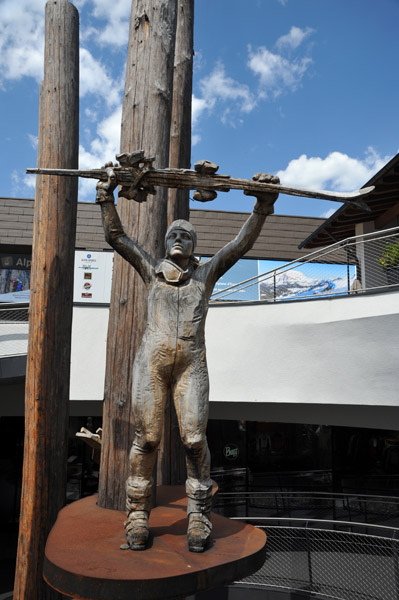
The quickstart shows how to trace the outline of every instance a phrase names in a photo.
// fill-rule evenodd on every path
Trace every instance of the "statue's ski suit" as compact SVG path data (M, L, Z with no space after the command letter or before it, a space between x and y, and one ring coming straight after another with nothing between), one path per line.
M146 510L149 514L151 505L152 473L157 449L161 436L167 391L171 391L178 419L181 437L186 453L187 475L186 488L189 501L187 511L209 513L211 500L210 459L206 436L208 413L209 382L206 360L204 331L209 299L216 282L233 264L251 248L259 234L266 217L274 209L259 202L235 239L222 248L213 258L199 264L192 261L185 272L168 257L158 262L125 235L114 205L110 202L101 203L106 241L138 271L148 290L148 304L146 329L134 361L132 399L136 432L130 455L130 474L126 483L128 512Z

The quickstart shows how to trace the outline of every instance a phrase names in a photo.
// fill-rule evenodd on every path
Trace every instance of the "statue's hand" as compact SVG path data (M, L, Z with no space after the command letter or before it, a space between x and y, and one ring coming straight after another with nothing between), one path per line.
M249 195L256 196L257 200L254 209L255 212L260 212L268 214L272 214L274 211L274 204L278 197L278 192L255 192L245 191L244 194ZM264 183L279 184L280 182L279 177L270 174L264 173L257 173L253 175L252 179L260 183Z
M96 203L109 202L114 202L113 190L118 186L116 176L114 170L114 166L118 165L113 165L112 161L107 163L101 168L106 170L108 178L106 182L102 181L99 181L96 186Z

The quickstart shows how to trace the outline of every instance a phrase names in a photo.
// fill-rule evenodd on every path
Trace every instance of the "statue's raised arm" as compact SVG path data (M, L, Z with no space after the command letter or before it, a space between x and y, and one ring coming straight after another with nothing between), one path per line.
M278 197L278 193L267 193L243 192L247 195L252 195L256 196L256 201L252 213L247 220L236 237L217 252L213 258L208 261L205 265L208 271L206 279L207 283L208 293L211 294L216 281L252 248L261 231L267 216L274 213L274 204ZM279 177L264 173L257 173L253 176L253 180L262 183L266 183L279 184Z
M96 188L97 192L96 197L96 203L100 204L105 238L112 248L117 252L135 268L140 275L148 289L154 274L155 260L133 240L128 237L125 232L122 225L114 203L114 191L118 184L113 169L113 165L111 161L102 167L107 170L108 176L108 181L98 181Z

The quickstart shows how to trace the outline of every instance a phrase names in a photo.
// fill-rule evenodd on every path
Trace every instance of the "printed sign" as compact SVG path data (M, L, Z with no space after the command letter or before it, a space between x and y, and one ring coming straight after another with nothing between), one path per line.
M29 302L30 296L31 256L23 254L0 254L0 302Z
M110 299L113 261L113 252L83 251L75 251L75 258L74 289L74 302L110 303Z
M223 454L225 458L231 461L237 460L239 456L239 448L235 444L229 443L231 444L226 444L223 449Z

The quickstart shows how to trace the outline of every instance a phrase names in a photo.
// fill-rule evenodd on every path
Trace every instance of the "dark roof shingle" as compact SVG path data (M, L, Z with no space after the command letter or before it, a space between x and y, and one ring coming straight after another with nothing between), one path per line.
M267 220L259 237L252 250L246 256L250 258L292 260L304 255L306 251L298 251L298 245L303 239L323 223L324 219L317 218L279 215L272 215ZM247 218L249 213L192 209L190 213L190 218L197 231L198 241L196 251L197 255L212 255L224 245L236 236ZM32 240L34 200L13 198L0 198L0 245L31 245ZM78 209L76 243L76 248L91 250L111 250L110 246L104 240L100 211L94 203L78 203Z

